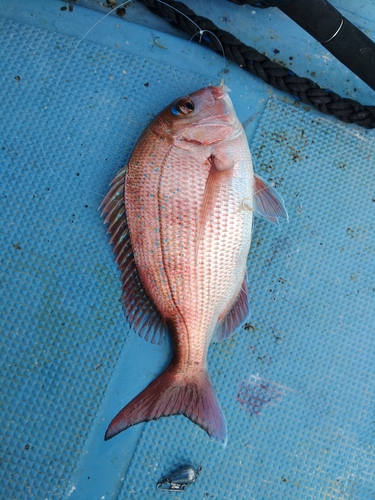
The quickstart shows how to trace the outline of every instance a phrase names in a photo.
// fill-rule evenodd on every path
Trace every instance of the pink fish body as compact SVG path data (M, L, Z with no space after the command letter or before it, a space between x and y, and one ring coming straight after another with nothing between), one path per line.
M246 262L250 246L254 210L275 222L286 214L282 201L275 191L253 174L252 161L246 137L225 87L206 87L176 101L162 111L144 131L133 152L127 168L118 173L103 204L112 237L123 284L123 302L128 320L140 335L153 341L160 339L169 331L173 342L173 357L169 367L115 416L107 431L106 440L137 423L170 415L183 414L202 427L211 436L222 443L226 442L226 422L213 389L207 369L207 352L211 341L221 341L233 333L248 317L249 309L247 295Z

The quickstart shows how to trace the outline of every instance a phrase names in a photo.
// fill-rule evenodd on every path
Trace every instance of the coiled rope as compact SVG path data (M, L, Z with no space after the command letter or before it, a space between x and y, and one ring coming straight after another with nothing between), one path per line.
M166 19L175 27L192 36L197 35L197 24L204 35L200 41L220 54L224 51L225 57L234 62L255 76L277 89L290 94L297 100L309 105L328 115L332 115L343 122L356 124L369 129L375 128L375 106L364 105L354 100L342 97L329 89L324 89L309 78L300 77L286 67L269 59L269 58L252 47L246 45L230 33L219 28L210 20L197 14L184 4L178 1L166 0L162 3L157 0L139 0L154 13Z

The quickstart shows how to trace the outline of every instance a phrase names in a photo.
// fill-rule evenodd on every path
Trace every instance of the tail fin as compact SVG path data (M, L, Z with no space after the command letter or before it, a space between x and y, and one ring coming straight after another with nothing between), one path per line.
M213 438L225 446L227 438L226 422L213 388L207 371L203 371L188 378L171 364L164 372L117 414L110 424L105 435L105 441L131 426L141 422L159 419L164 416L183 414L201 427Z

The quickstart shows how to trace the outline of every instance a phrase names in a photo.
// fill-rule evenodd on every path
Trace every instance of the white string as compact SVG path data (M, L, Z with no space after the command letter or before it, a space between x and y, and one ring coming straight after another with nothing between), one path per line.
M111 10L96 22L91 27L82 37L75 46L69 55L60 73L53 90L52 96L47 104L44 108L47 113L52 105L58 89L65 70L71 61L84 39L106 18L115 12ZM175 7L166 3L161 0L156 0L160 3L167 6L189 20L192 24L196 26L198 31L191 38L188 43L190 43L196 35L200 36L199 42L201 42L205 32L206 32L214 36L218 42L221 48L225 66L226 62L224 49L218 37L212 32L208 30L202 30L198 24L196 23L188 16ZM41 145L42 155L45 163L49 169L56 177L64 182L72 183L71 181L63 176L55 170L51 166L47 159L45 148L45 134L42 135ZM127 0L116 6L116 9L123 7L131 2L133 0ZM101 197L106 195L94 190L90 190L90 192ZM174 67L174 77L179 86L181 85L180 81L176 76ZM163 48L160 44L156 44L160 47ZM45 123L48 124L48 118ZM185 95L187 94L183 91Z
M218 42L221 48L223 57L224 59L224 64L226 61L225 54L223 46L220 40L212 31L208 30L202 30L198 24L194 22L191 18L173 6L164 2L163 0L156 0L161 4L165 5L178 13L187 19L198 28L198 32L193 35L189 41L190 43L198 33L200 37L199 42L200 44L201 42L205 32L210 34L213 35Z
M72 58L77 51L83 40L106 18L114 11L110 11L96 22L82 37L78 42L71 53L69 55L60 73L50 99L49 103L53 102L53 98L54 98L58 88L64 72ZM42 155L45 163L49 169L56 177L64 182L71 184L71 182L53 169L47 160L45 151L44 147L45 143L45 134L42 134L42 138L41 145ZM120 8L131 2L133 0L126 0L116 8ZM96 191L91 191L92 193L102 197L104 197L103 193L100 193ZM44 108L45 110L49 110L48 103ZM48 123L48 120L45 122Z

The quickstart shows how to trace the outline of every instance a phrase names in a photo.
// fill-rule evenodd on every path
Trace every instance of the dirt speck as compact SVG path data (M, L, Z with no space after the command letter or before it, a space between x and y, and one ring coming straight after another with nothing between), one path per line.
M251 325L250 323L246 323L244 326L244 328L246 331L250 331L255 332L256 328L255 325Z
M122 7L121 8L117 8L116 13L116 15L120 17L124 17L126 13L126 9Z
M349 227L346 230L347 235L351 238L355 238L355 234L353 229Z

